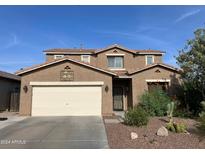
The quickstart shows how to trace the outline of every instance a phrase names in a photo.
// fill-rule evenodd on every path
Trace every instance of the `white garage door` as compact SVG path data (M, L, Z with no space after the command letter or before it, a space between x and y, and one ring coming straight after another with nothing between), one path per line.
M93 83L88 83L90 84L81 83L80 86L78 81L78 84L69 83L69 85L61 85L55 84L54 86L54 83L50 84L41 83L41 85L36 85L38 86L33 85L32 107L32 116L84 116L101 115L102 93L102 85L96 85Z

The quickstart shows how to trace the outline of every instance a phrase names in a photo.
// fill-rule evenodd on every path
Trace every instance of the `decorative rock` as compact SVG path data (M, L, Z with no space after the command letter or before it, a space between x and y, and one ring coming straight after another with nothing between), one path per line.
M157 132L157 135L160 136L168 136L168 130L163 126L159 128Z
M131 132L131 139L133 140L138 138L138 134L134 132Z
M153 144L158 145L158 144L157 140L153 139L148 142L151 144Z
M186 129L185 134L190 135L190 134Z

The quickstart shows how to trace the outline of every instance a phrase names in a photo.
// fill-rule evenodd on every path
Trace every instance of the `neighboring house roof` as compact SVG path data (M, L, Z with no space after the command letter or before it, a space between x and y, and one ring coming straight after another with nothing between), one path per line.
M1 77L14 80L20 81L21 79L21 77L14 74L9 73L1 71L0 72L0 77Z
M69 61L83 66L99 71L107 74L116 76L116 74L112 72L96 67L89 64L88 64L81 62L71 59L67 58L63 58L63 59L56 60L49 62L48 62L38 65L28 68L23 69L16 72L15 74L18 75L22 75L22 74L30 72L41 68L55 64L61 62L65 61Z
M181 71L181 70L172 66L162 63L158 63L154 64L147 66L144 67L132 72L127 73L130 75L131 75L142 72L143 71L147 70L151 68L153 68L159 66L172 70L178 73Z
M148 49L150 50L135 50L135 49L133 50L125 48L117 44L116 44L109 46L105 48L99 49L71 49L67 48L69 49L64 48L66 49L58 48L60 49L55 48L57 49L50 49L42 51L45 52L47 54L96 54L115 48L120 49L133 54L160 54L160 55L165 53L164 51L154 50Z

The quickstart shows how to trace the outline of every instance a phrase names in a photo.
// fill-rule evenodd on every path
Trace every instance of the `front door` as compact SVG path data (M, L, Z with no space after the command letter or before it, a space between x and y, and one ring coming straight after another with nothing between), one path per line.
M113 90L113 110L118 111L123 111L123 88L121 87L114 87Z

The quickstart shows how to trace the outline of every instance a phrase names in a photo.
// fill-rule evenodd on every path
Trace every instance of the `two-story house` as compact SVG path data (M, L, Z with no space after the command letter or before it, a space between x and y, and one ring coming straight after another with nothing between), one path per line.
M25 68L15 73L21 77L20 111L21 115L44 116L64 116L75 115L79 116L90 115L112 115L116 111L123 111L133 107L139 103L139 97L147 90L151 90L156 87L160 87L171 95L172 95L176 92L175 87L179 85L179 70L171 66L162 63L162 56L166 53L156 50L134 50L125 48L118 45L113 45L103 49L53 49L45 50L46 62L42 64L28 68Z

